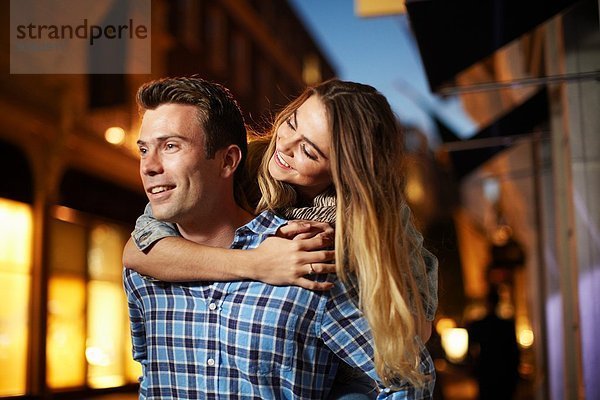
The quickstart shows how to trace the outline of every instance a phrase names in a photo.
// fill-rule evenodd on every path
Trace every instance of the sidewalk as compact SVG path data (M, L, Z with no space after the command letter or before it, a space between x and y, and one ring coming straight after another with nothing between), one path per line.
M93 396L88 397L81 400L137 400L138 396L137 392L133 392L135 393L116 393L108 394Z

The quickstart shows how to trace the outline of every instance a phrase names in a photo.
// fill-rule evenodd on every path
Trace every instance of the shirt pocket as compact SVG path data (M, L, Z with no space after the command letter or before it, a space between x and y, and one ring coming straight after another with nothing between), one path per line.
M284 318L276 313L272 314L276 314L271 318L266 317L262 319L260 324L256 322L251 323L252 329L247 333L247 337L239 348L242 349L239 353L236 361L241 371L246 373L250 376L261 377L280 374L282 371L291 371L296 349L296 335L298 315L290 315Z

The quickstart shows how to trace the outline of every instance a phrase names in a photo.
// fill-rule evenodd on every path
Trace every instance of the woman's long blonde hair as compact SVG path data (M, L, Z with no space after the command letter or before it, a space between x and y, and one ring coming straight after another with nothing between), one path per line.
M403 138L398 122L385 97L371 86L334 79L308 89L282 111L275 120L272 139L259 170L259 183L262 194L258 209L279 209L295 205L297 200L295 191L291 185L274 180L269 174L268 164L275 147L275 131L309 96L318 95L327 110L331 135L330 155L332 178L337 197L335 245L337 275L345 281L349 273L357 276L361 308L370 325L375 345L375 365L378 374L387 385L393 385L401 377L416 385L424 384L424 376L419 372L420 346L415 337L424 318L423 293L418 289L411 262L421 267L425 276L425 267L423 259L411 260L416 243L401 215L405 203L403 171Z

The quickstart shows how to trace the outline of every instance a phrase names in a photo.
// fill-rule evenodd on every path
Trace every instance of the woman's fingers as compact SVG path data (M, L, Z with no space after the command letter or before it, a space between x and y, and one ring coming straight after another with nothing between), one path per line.
M325 263L321 263L313 262L308 264L309 265L308 274L324 274L335 273L336 271L335 264Z
M256 249L250 250L256 253L256 257L262 261L253 270L253 274L249 277L274 285L296 285L311 290L329 290L333 284L326 282L316 282L314 275L326 274L335 272L335 264L329 263L335 260L335 251L331 249L334 240L323 233L310 238L299 240L289 240L278 237L271 237L262 242Z
M296 285L312 291L324 291L329 290L335 285L330 282L317 282L303 277L298 279L295 283Z
M330 236L334 237L334 229L329 223L316 221L300 220L302 221L294 221L304 224L309 224L311 227L311 231L324 234Z
M297 268L301 266L308 266L312 263L313 265L322 264L335 265L333 264L328 264L335 260L335 250L315 250L313 251L303 251L296 256L291 262L290 264L294 264Z
M280 227L277 232L277 236L289 239L293 239L297 235L311 231L311 225L307 223L300 221L290 221L285 225Z
M312 232L308 232L299 234L293 237L293 240L298 241L298 240L302 240L312 238L319 234L320 233Z
M319 235L298 241L299 250L304 251L313 251L332 247L334 243L334 238L324 234L319 234Z
M277 232L277 236L289 239L295 238L299 235L305 234L309 237L322 233L323 234L333 237L334 231L330 224L323 222L304 220L294 220L287 223L287 224L279 228Z

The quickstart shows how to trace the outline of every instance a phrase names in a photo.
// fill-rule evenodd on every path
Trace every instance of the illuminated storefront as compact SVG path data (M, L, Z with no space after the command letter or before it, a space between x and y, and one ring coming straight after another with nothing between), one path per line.
M57 397L90 392L97 389L118 389L135 391L141 367L132 360L127 307L121 281L122 250L131 230L135 210L141 210L145 202L145 197L76 170L68 169L62 174L57 205L48 206L43 214L35 206L32 174L26 157L19 147L0 140L0 166L6 171L20 171L8 175L0 192L0 397L52 394ZM35 385L35 371L45 372L41 384ZM108 210L115 209L121 201L129 203L111 215Z
M27 204L0 198L0 264L0 362L2 366L0 370L0 395L16 395L25 393L26 383L28 326L29 321L28 308L30 293L31 271L32 235L32 218L31 207Z
M99 388L116 387L136 382L140 372L139 367L131 358L126 302L121 286L121 253L129 232L120 225L103 223L92 217L79 217L79 212L58 206L50 223L50 270L48 298L47 367L47 384L53 389L78 388L82 387Z

